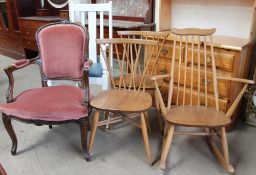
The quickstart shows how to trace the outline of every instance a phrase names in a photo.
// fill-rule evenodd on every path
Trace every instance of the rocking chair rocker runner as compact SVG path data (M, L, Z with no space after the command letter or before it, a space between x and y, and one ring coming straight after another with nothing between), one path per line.
M92 61L85 57L85 46L88 45L88 32L81 26L73 23L61 22L44 26L37 31L36 35L39 51L39 57L31 60L21 60L5 68L5 71L9 79L9 87L7 93L7 100L8 104L1 104L0 109L4 125L12 141L12 147L11 151L12 155L16 155L17 145L17 139L13 128L11 122L12 119L27 123L32 123L36 125L50 125L48 126L63 124L71 122L77 123L80 125L82 149L86 160L90 159L87 147L87 131L90 126L88 117L91 111L89 107L89 95L88 72L92 64ZM43 88L36 88L25 91L14 98L13 94L14 84L13 72L38 61L40 65L42 84ZM81 87L63 85L47 87L47 80L71 80L79 83Z
M248 85L254 83L254 81L236 78L224 77L217 77L216 68L213 49L212 36L216 29L172 29L174 36L174 45L171 68L171 74L167 75L159 75L152 78L155 82L158 100L163 115L165 119L165 133L163 141L163 145L160 165L161 169L165 169L165 163L171 143L173 135L178 134L197 135L208 136L209 144L220 163L229 172L234 172L234 167L229 163L228 145L225 128L231 122L230 118L243 95ZM229 109L226 113L219 111L219 101L217 81L218 79L222 79L244 83L246 83ZM157 80L167 77L170 77L170 84L168 100L168 105L165 107L158 85ZM203 128L206 132L196 133L174 133L175 126L196 127ZM221 140L221 145L223 149L223 155L214 142L213 136L219 136ZM181 53L176 53L180 55L177 58L175 50L177 44L180 48L185 47L185 55L183 59ZM210 50L212 57L211 63L207 62L206 51ZM213 94L215 101L213 102L208 100L208 95ZM188 45L192 50L192 54L191 58L188 57ZM204 56L200 57L200 52L204 51ZM209 81L214 83L209 84Z

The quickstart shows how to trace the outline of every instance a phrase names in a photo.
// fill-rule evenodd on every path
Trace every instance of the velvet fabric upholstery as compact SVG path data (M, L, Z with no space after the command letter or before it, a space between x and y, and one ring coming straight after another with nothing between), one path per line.
M53 121L57 121L76 120L88 116L88 108L83 106L82 106L84 98L84 90L77 87L65 85L61 85L59 86L47 87L28 90L22 93L16 97L14 102L8 104L4 104L0 105L0 111L10 116L12 116L27 120L34 120Z
M59 78L64 78L79 79L82 77L85 58L85 53L87 53L86 47L84 47L88 45L88 37L81 26L69 24L60 24L56 25L51 25L43 28L43 30L39 30L36 35L38 43L39 51L39 55L41 59L42 63L42 73L48 78L52 79Z

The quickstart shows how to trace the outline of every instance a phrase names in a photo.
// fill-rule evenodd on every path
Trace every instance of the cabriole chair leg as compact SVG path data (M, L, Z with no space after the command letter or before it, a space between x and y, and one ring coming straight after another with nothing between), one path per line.
M6 116L3 113L2 121L3 119L3 123L6 129L6 130L12 141L12 145L11 152L12 155L16 155L17 147L17 140L16 135L13 128L11 123L11 119Z

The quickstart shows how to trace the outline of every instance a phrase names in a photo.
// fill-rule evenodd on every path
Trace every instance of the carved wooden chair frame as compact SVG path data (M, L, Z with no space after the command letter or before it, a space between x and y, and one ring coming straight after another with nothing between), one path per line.
M40 56L39 56L30 60L24 59L19 61L5 68L4 70L8 77L9 81L9 86L6 95L7 103L11 103L15 101L14 94L13 95L14 87L14 79L13 72L28 66L32 64L38 63L40 66L40 71L41 77L42 87L47 87L47 80L68 80L78 82L80 82L78 86L84 90L85 97L84 101L82 105L88 108L88 115L78 120L55 121L33 120L29 120L21 119L17 116L10 116L2 112L2 119L5 127L12 141L12 146L11 151L12 155L16 155L17 145L18 144L17 140L16 135L12 126L11 121L12 119L17 120L24 123L30 124L34 124L38 126L45 125L49 125L50 130L53 125L57 125L66 124L71 122L73 123L77 123L80 125L81 139L83 154L86 160L89 161L90 157L87 146L87 133L89 128L90 130L89 116L91 112L91 109L89 105L90 101L89 94L89 83L88 76L89 72L92 62L90 59L85 58L84 68L83 75L81 79L72 79L65 77L54 79L49 78L43 74ZM64 21L61 22L53 23L43 26L38 30L36 34L37 43L39 46L38 37L38 33L46 27L58 24L69 24L76 25L82 27L88 36L87 30L83 27L77 24L72 23ZM40 55L40 50L38 54Z

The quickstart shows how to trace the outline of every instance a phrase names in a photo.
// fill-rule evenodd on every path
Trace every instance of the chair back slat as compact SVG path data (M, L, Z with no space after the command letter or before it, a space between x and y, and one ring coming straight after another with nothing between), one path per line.
M140 39L144 39L149 40L158 41L159 44L158 45L155 49L155 51L154 51L156 54L150 70L146 70L148 71L147 74L151 75L156 74L157 63L159 56L161 52L161 50L165 42L167 37L168 37L169 33L163 32L144 31L143 31L117 31L118 35L122 38ZM141 72L140 67L138 67L140 74ZM150 51L147 51L147 53L150 53ZM135 46L135 50L136 48L138 46ZM147 55L144 56L147 57ZM139 61L140 63L140 60ZM145 64L145 61L144 62Z
M193 99L193 85L194 71L194 36L192 36L192 41L191 45L192 44L191 48L192 48L191 63L191 75L190 80L191 78L190 85L191 83L190 92L190 105L192 105Z
M105 61L109 72L109 76L112 84L112 87L117 90L125 89L128 90L141 91L145 91L145 80L147 77L148 67L153 54L153 49L158 46L158 41L152 41L141 39L136 39L120 38L118 39L112 39L96 40L97 44L99 44ZM117 56L117 63L112 68L109 61L109 57L107 57L106 50L102 49L105 44L112 45ZM149 47L147 50L149 50L149 54L147 54L148 58L144 59L144 53L145 49L141 49ZM141 66L139 63L140 60L143 60L143 66L141 70L141 74L139 74L139 67Z
M209 102L208 97L210 95L214 96L216 110L219 110L219 105L218 98L219 100L217 85L217 78L216 67L214 57L212 39L212 35L215 31L215 29L174 29L173 31L174 39L172 61L171 68L171 76L167 108L170 109L173 102L176 105L196 105L200 106L202 105L209 106ZM177 53L176 44L179 48L181 50ZM211 53L211 58L208 57L210 51ZM177 54L179 55L177 61ZM184 54L181 53L184 51ZM197 95L197 99L195 98Z
M208 94L207 87L208 87L207 72L207 57L206 42L206 36L203 36L204 40L204 77L205 91L205 104L206 108L208 106L208 102L207 98Z

